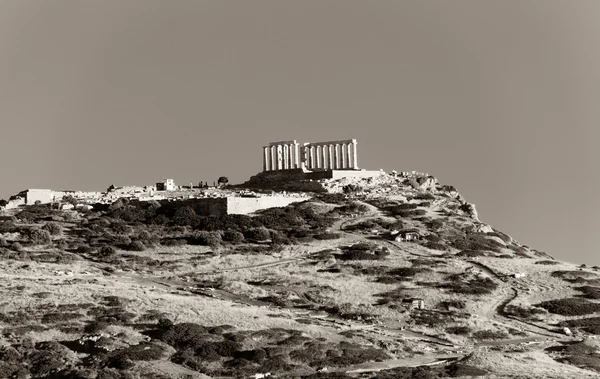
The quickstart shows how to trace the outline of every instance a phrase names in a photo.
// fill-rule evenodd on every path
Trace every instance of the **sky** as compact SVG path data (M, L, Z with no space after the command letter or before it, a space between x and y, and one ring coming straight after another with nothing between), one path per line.
M598 168L600 133L600 2L593 0L452 0L382 0L370 1L336 0L268 1L138 0L67 1L2 0L0 10L0 199L27 188L104 190L110 185L149 185L168 177L180 184L215 181L222 174L237 184L262 170L262 146L272 141L296 139L299 143L357 138L358 163L361 168L428 172L442 183L455 185L468 202L475 203L481 220L534 248L571 262L600 265L598 248L600 178Z

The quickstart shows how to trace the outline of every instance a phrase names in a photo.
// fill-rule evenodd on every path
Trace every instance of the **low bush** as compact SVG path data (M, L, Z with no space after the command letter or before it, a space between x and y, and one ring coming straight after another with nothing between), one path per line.
M175 238L173 239L165 239L161 241L161 244L164 246L183 246L188 244L187 240L182 238Z
M442 301L438 303L437 308L443 309L446 310L451 310L452 308L457 309L464 309L466 306L466 302L462 300L445 300L447 301Z
M49 231L37 228L30 228L25 231L25 235L28 241L33 245L38 245L47 244L51 242L51 235Z
M540 315L547 313L543 309L532 307L524 307L516 305L510 305L510 304L504 307L503 314L505 315L512 316L523 319L536 319Z
M460 335L468 335L471 331L471 329L467 326L453 326L445 329L446 333Z
M146 247L142 241L132 241L128 246L128 250L133 251L139 251L137 252L145 251L146 249Z
M551 313L566 316L578 316L590 314L600 311L600 303L594 303L582 298L566 298L562 299L558 299L546 301L534 305L543 308Z
M256 228L253 228L249 229L243 233L245 238L249 240L258 241L264 241L270 239L270 233L268 229L264 227L260 227Z
M473 333L473 338L480 340L493 340L504 339L508 338L508 334L502 331L488 330L481 330Z
M535 264L542 265L556 265L560 264L560 262L551 260L544 260L540 261L536 261Z
M596 300L600 299L600 287L590 286L579 286L581 287L577 287L574 289L583 293L582 297L586 299Z
M43 230L47 230L50 234L55 236L61 234L63 230L63 228L59 223L53 222L48 222L43 226Z
M222 237L223 241L228 242L232 244L239 244L243 242L244 242L244 234L238 231L232 229L228 229L223 232L223 236Z
M489 294L497 288L497 284L491 279L486 277L487 278L477 278L470 280L466 281L456 280L452 280L452 278L450 282L440 284L438 287L441 288L449 289L451 292L459 294L480 295L484 295Z
M216 231L208 231L200 230L194 232L193 236L189 239L189 243L195 245L201 245L205 246L216 247L220 246L222 239L221 233Z
M325 232L323 233L315 234L314 237L314 239L319 240L330 240L337 239L341 238L342 235L339 233L329 232Z

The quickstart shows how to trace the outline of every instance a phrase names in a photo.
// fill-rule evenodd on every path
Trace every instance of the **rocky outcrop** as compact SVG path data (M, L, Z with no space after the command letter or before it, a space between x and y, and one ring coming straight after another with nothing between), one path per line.
M478 214L474 204L466 202L463 202L460 207L460 209L466 213L469 217L477 221L479 221Z

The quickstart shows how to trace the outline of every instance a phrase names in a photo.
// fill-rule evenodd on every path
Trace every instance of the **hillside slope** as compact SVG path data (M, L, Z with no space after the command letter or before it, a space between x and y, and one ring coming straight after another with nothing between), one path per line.
M90 212L58 211L45 206L32 206L13 211L14 218L0 221L0 292L2 301L0 311L0 378L216 378L247 377L294 378L411 378L465 377L500 378L591 378L600 376L600 356L596 337L600 332L600 271L555 260L480 221L474 206L466 202L454 187L441 185L431 176L383 174L379 177L367 179L323 180L309 185L321 189L311 200L246 216L200 217L189 207L162 209L158 203L122 201Z

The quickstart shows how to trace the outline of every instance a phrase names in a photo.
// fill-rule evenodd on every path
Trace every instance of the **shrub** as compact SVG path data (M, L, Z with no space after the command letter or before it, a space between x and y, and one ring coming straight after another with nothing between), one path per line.
M471 329L467 326L452 326L454 327L449 327L445 329L446 332L450 334L463 335L468 335L471 331Z
M49 231L36 228L29 228L25 233L27 238L31 244L35 245L39 245L46 244L51 242L51 236Z
M61 225L55 222L47 222L43 227L43 229L48 231L51 235L59 235L62 233L63 229Z
M503 313L506 315L514 316L515 317L525 319L535 319L539 315L547 313L543 310L538 308L530 307L525 307L514 305L509 304L504 308Z
M321 233L314 235L314 238L318 240L330 240L342 238L340 233L328 232L323 232L325 233Z
M146 250L146 247L142 241L132 241L128 246L128 250L133 251L138 251L140 252Z
M560 264L560 262L551 260L544 260L540 261L536 261L535 264L544 265L556 265Z
M117 253L115 248L111 246L107 245L102 247L101 247L99 251L98 252L98 256L101 258L110 258L115 256L116 254Z
M225 230L222 237L223 241L228 242L232 244L239 244L243 242L244 241L244 237L243 233L240 232L232 229L228 229L226 230Z
M218 247L222 240L221 234L216 231L207 231L201 230L195 232L193 236L189 242L192 244L214 247Z
M576 298L563 298L565 299L560 299L545 301L535 305L536 306L546 309L548 312L565 316L577 316L591 314L600 311L600 303L595 303L591 302L586 299Z
M19 252L23 250L23 246L18 242L13 242L10 247L10 249L14 251Z
M461 300L445 300L447 301L442 301L438 303L437 307L445 310L449 310L453 308L458 309L463 309L467 306L466 305L465 301Z
M596 300L600 299L600 287L590 286L582 286L574 288L578 291L582 292L584 294L580 296L589 299Z
M500 331L488 330L481 330L473 333L473 338L481 340L492 340L503 339L508 338L508 335L504 332Z
M166 240L162 240L161 243L164 246L182 246L187 245L187 240L183 239L164 239Z
M441 284L439 287L442 288L446 288L457 294L463 294L482 295L489 294L497 288L497 284L491 279L486 277L487 278L476 278L469 281L460 281L452 280L448 283Z
M186 226L190 226L195 227L200 223L200 217L196 213L193 208L187 206L183 206L185 207L178 208L175 212L173 219L173 223L176 225Z
M269 239L270 237L270 233L268 229L264 227L259 227L257 228L253 228L249 229L243 233L245 238L249 240L258 241L264 241Z
M418 200L435 200L435 196L430 193L426 192L420 192L413 197L413 199Z
M170 345L179 349L188 348L194 348L202 345L208 338L208 330L203 326L193 323L181 323L170 326L160 337L160 340Z

